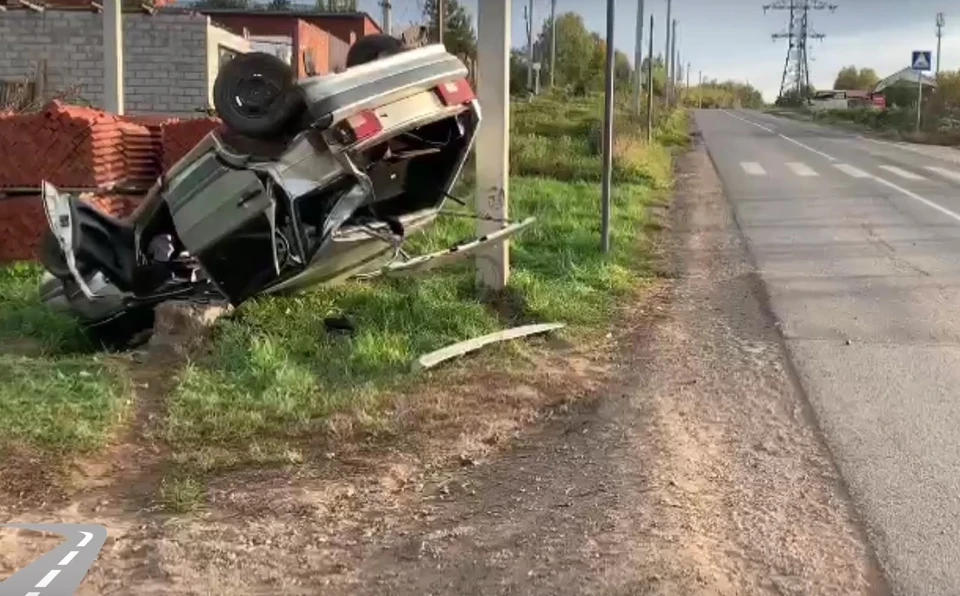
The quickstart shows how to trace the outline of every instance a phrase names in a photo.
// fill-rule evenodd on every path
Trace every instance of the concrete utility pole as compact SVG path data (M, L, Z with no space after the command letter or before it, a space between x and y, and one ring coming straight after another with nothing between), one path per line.
M437 0L437 16L438 30L437 39L438 43L443 44L444 42L445 20L446 19L445 12L445 4L446 0Z
M392 35L392 4L390 0L383 0L379 3L382 9L382 22L383 32L388 35Z
M525 9L525 14L527 41L527 87L528 91L532 91L533 87L533 13L533 0L529 0L528 5Z
M483 107L483 122L477 134L476 147L476 184L475 207L478 215L477 234L483 236L501 229L508 217L509 143L509 71L511 40L512 0L478 2L477 32L478 38L477 54L478 62L478 101ZM506 286L509 276L509 243L505 240L487 247L476 254L477 281L486 288L500 290Z
M937 51L936 76L939 76L941 61L942 30L945 24L945 20L944 13L937 13L936 23L937 29Z
M615 50L614 38L615 0L607 0L605 87L605 100L604 113L603 140L602 199L602 249L605 254L610 251L610 232L612 165L613 139Z
M685 73L686 77L686 81L684 93L684 98L689 98L690 92L690 79L691 63L687 62L686 70Z
M667 0L666 31L666 41L665 50L663 56L666 73L664 95L665 100L669 101L671 85L671 58L672 54L671 35L672 9L672 0Z
M103 0L103 40L104 62L104 99L103 106L105 111L119 115L124 115L124 87L122 11L120 0Z
M555 84L556 60L557 39L556 26L556 6L557 0L551 0L551 39L550 62L550 72L549 85L552 90Z
M647 77L647 138L648 142L652 142L653 138L654 112L654 77L653 58L654 36L654 15L650 14L650 36L648 49L649 63Z
M642 68L643 52L643 26L645 13L644 0L638 0L637 18L636 27L635 54L634 104L635 113L639 115L641 111L643 80Z

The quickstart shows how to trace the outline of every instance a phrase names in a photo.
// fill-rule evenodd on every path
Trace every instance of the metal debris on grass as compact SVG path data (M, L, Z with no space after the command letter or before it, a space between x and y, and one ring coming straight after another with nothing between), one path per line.
M431 368L443 362L470 352L475 351L490 344L553 331L565 327L565 323L547 323L526 325L503 330L482 336L459 342L421 356L413 364L413 371Z

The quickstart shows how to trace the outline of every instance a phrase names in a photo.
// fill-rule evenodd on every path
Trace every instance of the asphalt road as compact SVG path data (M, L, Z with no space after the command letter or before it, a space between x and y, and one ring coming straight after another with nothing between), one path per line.
M849 133L750 111L701 111L695 116L767 291L791 359L893 589L897 594L960 595L960 153L940 148L909 147L864 139Z
M0 527L16 529L22 529L59 534L65 537L65 541L24 568L19 570L0 584L0 596L68 596L75 593L90 567L95 561L107 537L106 529L102 526L79 524L6 524Z

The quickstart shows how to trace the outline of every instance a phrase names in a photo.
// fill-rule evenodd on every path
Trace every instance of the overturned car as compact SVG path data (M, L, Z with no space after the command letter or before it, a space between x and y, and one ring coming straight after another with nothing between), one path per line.
M353 46L344 72L295 81L290 67L270 54L241 54L222 68L214 87L215 107L225 126L212 132L158 180L135 211L125 219L116 219L44 182L43 201L50 228L41 248L41 260L47 271L40 288L43 301L80 318L88 329L115 336L131 336L150 328L154 306L167 299L226 300L235 306L259 294L290 292L380 270L395 262L406 237L430 224L440 212L465 163L480 122L480 111L463 63L438 44L410 49L387 36L368 36ZM492 236L469 243L475 246L504 237L523 226L514 226Z

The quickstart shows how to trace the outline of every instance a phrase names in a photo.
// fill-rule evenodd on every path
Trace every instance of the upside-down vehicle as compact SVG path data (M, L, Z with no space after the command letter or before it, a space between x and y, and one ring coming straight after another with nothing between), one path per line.
M259 294L292 292L358 275L425 266L437 255L441 262L512 234L530 222L522 222L438 254L410 259L401 248L406 237L432 223L446 203L471 149L482 116L464 64L438 44L408 48L395 38L379 35L364 37L352 47L344 72L295 80L290 66L268 53L242 54L223 66L214 85L214 105L224 125L210 133L158 180L134 212L124 219L115 219L88 203L43 182L43 201L50 228L42 243L41 260L47 271L40 288L44 302L78 316L88 330L131 336L152 327L153 308L165 300L225 300L236 306Z

